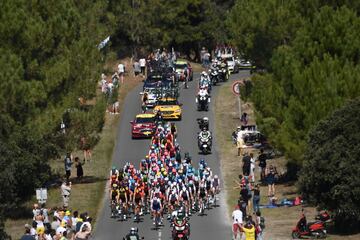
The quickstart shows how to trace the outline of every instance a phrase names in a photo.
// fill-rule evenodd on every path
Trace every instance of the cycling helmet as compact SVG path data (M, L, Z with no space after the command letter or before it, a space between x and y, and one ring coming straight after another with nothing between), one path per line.
M217 179L218 177L218 175L214 175L214 179Z

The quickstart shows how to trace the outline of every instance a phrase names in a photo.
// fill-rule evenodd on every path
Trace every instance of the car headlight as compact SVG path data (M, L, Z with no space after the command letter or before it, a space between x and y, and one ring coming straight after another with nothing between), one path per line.
M181 113L181 109L178 109L173 112L177 113Z

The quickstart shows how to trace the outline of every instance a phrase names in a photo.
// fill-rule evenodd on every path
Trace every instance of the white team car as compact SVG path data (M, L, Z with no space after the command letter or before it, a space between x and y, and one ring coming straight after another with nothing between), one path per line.
M223 54L221 57L222 59L227 61L228 69L230 73L237 73L239 72L239 68L235 61L235 59L233 55L231 54Z

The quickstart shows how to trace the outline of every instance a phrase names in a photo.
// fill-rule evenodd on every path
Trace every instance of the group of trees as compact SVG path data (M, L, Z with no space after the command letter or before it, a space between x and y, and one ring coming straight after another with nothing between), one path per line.
M165 0L144 1L140 0L75 0L50 1L4 0L0 9L0 122L0 216L8 216L9 210L33 195L35 187L41 187L53 177L48 161L78 147L81 138L85 137L91 145L95 144L103 124L106 100L96 95L96 88L102 69L104 54L97 47L100 42L108 36L112 36L110 45L119 55L151 50L163 47L173 47L189 56L198 51L202 45L214 45L216 41L225 40L224 15L234 1L196 0L169 1ZM92 99L91 105L86 105L86 99ZM65 133L61 127L61 123L65 123ZM0 236L3 229L0 218Z
M111 0L108 6L109 10L107 14L111 28L114 30L112 41L116 48L122 49L131 47L132 53L138 53L140 49L148 51L163 47L173 47L177 50L190 57L196 58L200 51L201 47L205 46L209 47L213 46L218 42L225 42L227 39L225 24L225 17L228 10L233 4L233 0L218 1L220 0L183 0L179 1L159 0L144 1L142 0L129 0L121 1Z
M352 184L359 184L358 180L349 184L357 175L349 172L352 166L356 169L352 157L359 158L353 150L357 147L349 143L340 145L344 148L342 152L339 147L324 152L323 148L339 143L333 140L334 134L329 124L320 123L317 130L313 132L316 125L334 111L345 104L348 99L354 99L360 95L360 16L360 2L353 0L327 1L301 0L271 0L267 1L255 0L238 0L228 16L227 24L231 37L242 53L259 67L265 69L265 73L254 76L251 98L255 105L258 124L280 150L284 152L289 160L289 165L299 169L304 165L304 170L300 172L300 188L309 200L335 212L338 217L346 215L352 220L359 221L359 205L357 204L360 194ZM349 111L339 111L342 117L353 124L358 115ZM359 136L358 131L353 130L354 138L346 139L353 142ZM346 134L338 129L336 133L346 138ZM344 163L344 168L338 168L340 161ZM336 120L329 118L328 123Z
M76 148L79 144L80 138L85 137L90 140L96 136L103 124L105 105L105 100L98 98L93 106L84 109L79 102L79 98L90 99L95 97L96 86L101 73L101 54L97 46L108 30L103 23L105 5L100 1L89 1L85 0L75 1L68 0L60 1L46 1L4 0L0 9L0 103L0 215L7 216L11 212L6 209L17 207L19 203L34 194L34 189L44 185L53 176L48 161ZM61 122L65 123L65 134L60 130Z

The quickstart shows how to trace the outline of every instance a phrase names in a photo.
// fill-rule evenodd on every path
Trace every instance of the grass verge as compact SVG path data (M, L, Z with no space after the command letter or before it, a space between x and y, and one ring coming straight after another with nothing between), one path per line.
M237 150L231 139L231 134L240 123L238 108L238 101L236 96L232 93L231 86L232 82L228 82L220 86L215 101L215 131L221 163L221 167L224 183L224 188L230 217L239 196L239 190L234 189L235 184L234 181L238 179L238 175L242 173L241 163L242 159L237 156ZM300 216L301 207L281 207L270 209L264 208L261 211L266 220L266 227L264 235L264 239L269 240L286 240L291 239L291 230L296 224ZM296 196L296 187L294 183L276 184L276 198L281 199L285 198L289 199ZM274 165L280 173L285 171L286 160L283 156L272 160L268 160L268 164ZM252 104L248 102L242 102L242 111L249 113L249 124L254 124L255 120L253 108ZM334 235L329 235L327 239L332 240L337 240L344 239L351 240L360 239L360 234L355 235L344 236ZM308 221L312 221L316 213L315 208L311 207L304 208ZM268 204L267 191L267 186L261 188L261 204ZM259 151L252 150L256 158ZM257 170L255 179L259 179L259 173Z
M105 114L105 122L100 136L100 140L93 150L92 160L84 164L84 180L80 183L76 183L76 180L72 180L73 183L70 200L70 208L82 212L87 211L96 221L98 212L101 208L101 205L105 189L106 181L111 164L113 151L117 133L118 122L121 116L121 112L127 93L129 92L141 82L143 78L139 77L133 77L133 75L125 77L125 83L119 88L119 96L120 114L116 115ZM23 205L25 217L14 219L7 219L5 223L5 231L14 239L20 239L23 233L25 223L31 223L31 210L32 204L36 202L35 196ZM59 187L48 189L48 196L47 207L51 208L62 205L62 199L60 193L60 189ZM54 171L63 173L63 158L50 160L50 165ZM74 157L79 156L82 160L83 154L79 151L74 153ZM131 70L129 59L122 60ZM110 64L115 72L117 64L114 62ZM72 169L72 179L76 174L76 170Z

